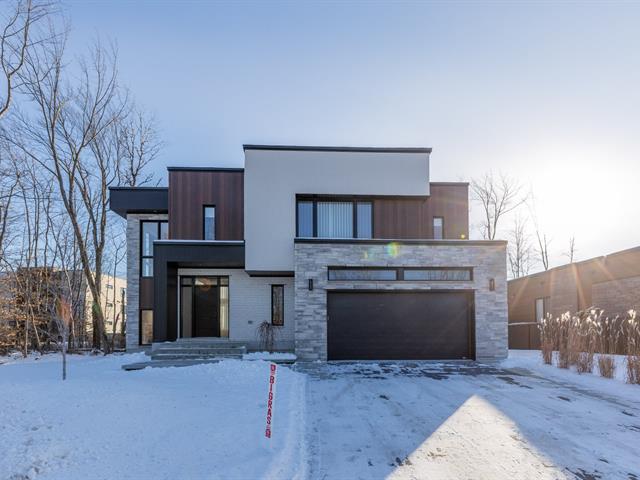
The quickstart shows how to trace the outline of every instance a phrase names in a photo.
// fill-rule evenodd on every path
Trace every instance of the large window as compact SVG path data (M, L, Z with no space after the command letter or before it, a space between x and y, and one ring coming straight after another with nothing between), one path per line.
M142 277L153 277L153 243L155 240L168 238L168 223L165 221L141 221L141 243L140 256L141 260L140 271Z
M328 267L328 280L333 281L398 281L421 282L425 281L448 282L467 282L473 280L472 268L462 267Z
M299 201L297 204L297 219L298 217L297 234L298 237L314 237L314 202L310 201Z
M146 345L153 343L153 310L140 310L140 345Z
M442 217L433 217L433 238L436 239L443 239L444 237L444 218Z
M353 206L351 202L337 202L321 201L317 203L317 236L321 238L353 238Z
M215 206L204 206L203 225L203 236L204 240L215 240Z
M277 326L284 326L284 285L271 285L271 321L272 325Z
M297 228L296 237L341 238L372 238L373 232L372 217L374 212L371 201L333 199L329 198L316 200L312 199L299 199L297 203Z

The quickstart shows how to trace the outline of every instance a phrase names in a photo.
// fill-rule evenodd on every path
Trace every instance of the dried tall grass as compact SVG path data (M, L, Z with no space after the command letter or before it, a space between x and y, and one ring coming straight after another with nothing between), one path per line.
M558 321L547 314L547 317L541 320L539 327L540 333L541 351L544 363L551 365L553 361L553 353L557 348L557 335Z
M620 320L618 316L612 319L606 317L604 318L600 317L600 321L596 325L595 333L596 337L596 348L599 353L597 362L599 374L606 378L614 378L616 367L615 358L613 354L616 351L620 335Z
M626 344L626 371L627 383L634 384L640 384L640 323L635 310L629 310L627 319L623 323L623 334Z
M623 342L625 348L627 383L640 384L640 322L635 311L630 310L626 318L609 318L604 316L604 310L597 308L591 308L572 315L569 311L556 318L548 316L540 322L541 352L544 364L553 364L554 351L558 351L556 367L567 369L575 365L577 373L588 373L593 372L597 354L598 371L602 377L614 378L616 365L614 356Z

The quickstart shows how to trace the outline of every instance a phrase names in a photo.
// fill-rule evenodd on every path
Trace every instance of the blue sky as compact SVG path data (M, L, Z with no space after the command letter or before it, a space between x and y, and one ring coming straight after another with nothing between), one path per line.
M157 115L167 145L154 168L164 180L167 165L242 166L242 143L381 146L432 146L432 181L466 180L490 170L515 176L536 194L539 222L552 238L553 264L560 264L570 236L576 235L579 259L640 245L640 204L638 192L640 173L640 4L425 2L338 2L324 3L292 2L68 1L65 8L72 24L70 51L79 52L95 36L117 40L121 79L131 90L140 104Z

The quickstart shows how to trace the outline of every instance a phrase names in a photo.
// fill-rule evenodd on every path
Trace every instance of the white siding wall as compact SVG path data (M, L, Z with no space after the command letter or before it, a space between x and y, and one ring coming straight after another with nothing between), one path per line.
M295 235L295 194L351 194L374 195L429 195L429 155L425 153L352 152L246 150L245 155L244 194L244 227L246 246L246 270L292 271L294 267L293 239Z
M279 333L276 338L277 348L281 350L293 350L294 344L295 319L294 304L294 279L290 277L250 277L244 270L236 269L178 269L178 275L198 275L229 276L229 339L246 342L249 349L257 349L259 345L256 329L261 322L271 320L271 284L285 284L285 293L284 304L285 310L284 326L279 328Z

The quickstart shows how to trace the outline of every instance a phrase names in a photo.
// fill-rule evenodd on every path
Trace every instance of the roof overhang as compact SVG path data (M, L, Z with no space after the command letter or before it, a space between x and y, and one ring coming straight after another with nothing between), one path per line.
M334 146L307 146L285 145L267 145L243 144L243 150L267 150L290 151L308 151L341 152L370 152L393 153L431 153L433 148L423 147L356 147Z
M138 213L168 213L168 187L109 187L109 201L110 209L125 219L127 214Z

